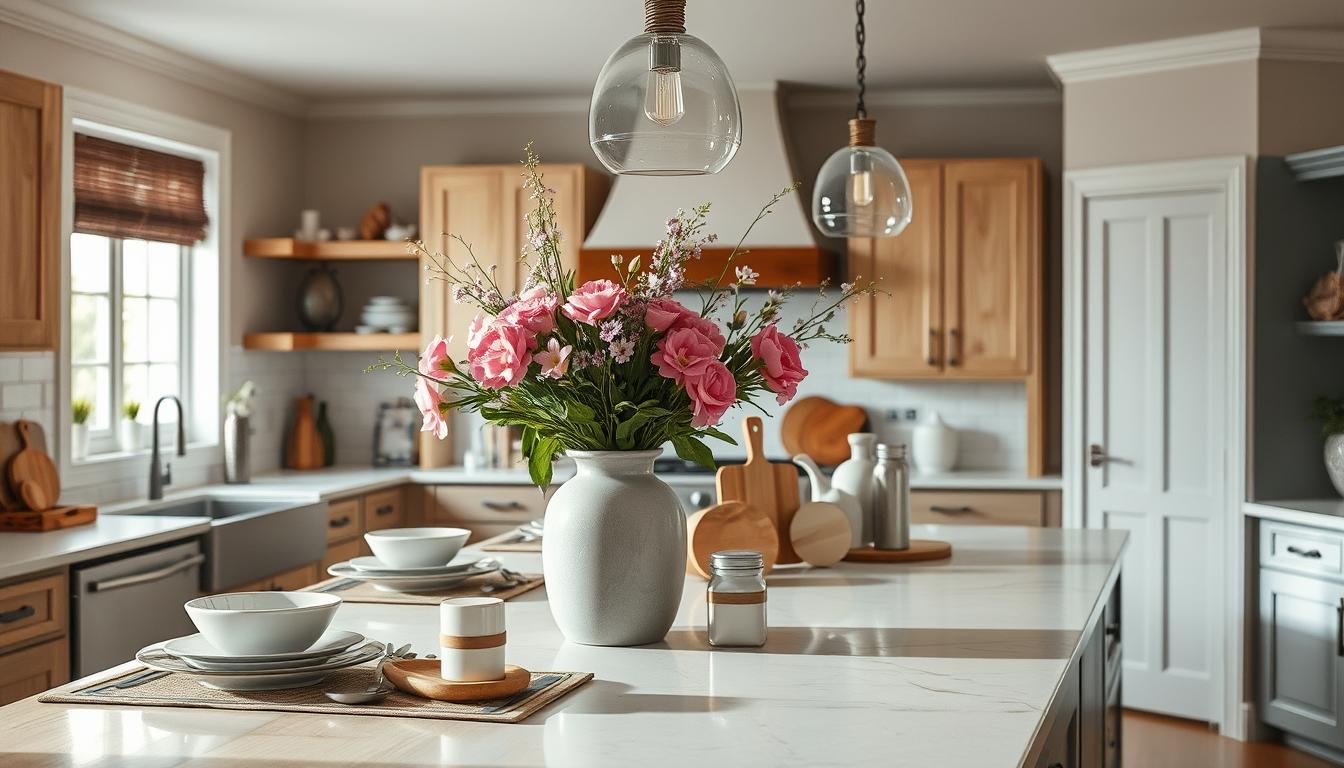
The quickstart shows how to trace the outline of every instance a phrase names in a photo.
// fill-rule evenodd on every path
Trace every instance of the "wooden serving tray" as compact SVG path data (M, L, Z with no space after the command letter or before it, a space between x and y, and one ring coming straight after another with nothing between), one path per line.
M403 692L433 700L453 702L466 702L485 701L507 697L521 692L527 688L531 680L531 673L523 668L511 665L505 665L505 677L500 680L476 682L445 681L440 675L440 661L436 659L414 659L386 663L383 668L387 679Z
M0 513L0 531L41 532L69 528L93 523L97 516L97 508L92 506L64 506L41 511L13 511Z
M874 562L895 563L924 561L948 558L952 555L951 543L940 541L911 539L909 548L902 550L884 550L870 547L851 549L844 559L851 562Z

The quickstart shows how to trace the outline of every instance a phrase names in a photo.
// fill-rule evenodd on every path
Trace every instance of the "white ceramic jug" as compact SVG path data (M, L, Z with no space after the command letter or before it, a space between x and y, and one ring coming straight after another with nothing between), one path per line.
M844 511L850 522L851 534L851 549L865 546L863 535L865 516L858 499L850 493L834 487L830 479L826 477L813 459L808 454L799 454L793 457L793 462L805 470L809 478L811 493L810 500L834 503Z
M851 457L837 466L831 478L831 486L852 496L858 501L863 524L854 528L861 534L859 546L865 546L872 541L871 521L873 510L873 471L876 464L874 453L876 438L874 433L852 433L847 437L851 448Z
M957 434L955 430L946 425L936 411L930 411L926 418L912 430L913 461L917 470L922 474L951 472L955 468L957 453Z

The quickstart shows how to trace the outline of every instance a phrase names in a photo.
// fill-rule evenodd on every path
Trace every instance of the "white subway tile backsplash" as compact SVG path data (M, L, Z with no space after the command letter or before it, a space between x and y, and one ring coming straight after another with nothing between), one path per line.
M34 382L26 382L22 383L10 383L0 386L0 405L7 409L29 409L40 408L43 404L43 384Z
M54 367L54 357L48 353L39 356L23 358L22 363L22 380L27 381L50 382L55 380Z
M24 359L12 354L0 355L0 382L9 382L22 380L22 365Z

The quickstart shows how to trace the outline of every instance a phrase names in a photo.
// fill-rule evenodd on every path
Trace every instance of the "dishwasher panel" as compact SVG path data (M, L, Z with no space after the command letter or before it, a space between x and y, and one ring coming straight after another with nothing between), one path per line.
M95 673L132 659L137 650L152 643L196 632L183 606L199 594L200 574L204 559L198 540L193 540L72 570L73 673L76 678Z

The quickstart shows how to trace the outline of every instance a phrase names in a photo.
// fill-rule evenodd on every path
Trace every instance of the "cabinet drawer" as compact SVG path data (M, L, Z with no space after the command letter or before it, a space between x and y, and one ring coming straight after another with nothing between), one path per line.
M426 511L427 524L437 524L459 522L474 522L504 524L516 524L543 517L545 511L546 499L534 486L439 486L435 488L433 502Z
M327 569L334 564L344 562L360 556L362 540L351 540L334 544L329 544L324 557L320 563L318 576L319 580L326 578Z
M68 594L67 579L64 572L10 584L0 588L0 648L8 647L43 636L63 634L67 628Z
M912 522L916 524L940 523L945 524L1041 526L1044 522L1044 495L1038 492L946 491L915 491L911 493Z
M329 502L329 512L327 532L327 539L329 543L343 541L357 537L362 533L362 524L359 498Z
M295 569L277 574L270 579L270 590L275 591L296 591L313 584L319 580L316 564L310 564Z
M401 488L392 489L366 494L363 500L364 528L366 532L383 529L405 526L405 514Z
M63 637L28 648L0 656L0 705L8 704L45 691L69 681L69 649L67 639Z
M1344 537L1337 533L1270 521L1261 522L1260 536L1261 546L1260 556L1262 565L1279 569L1311 574L1338 577L1344 574Z

